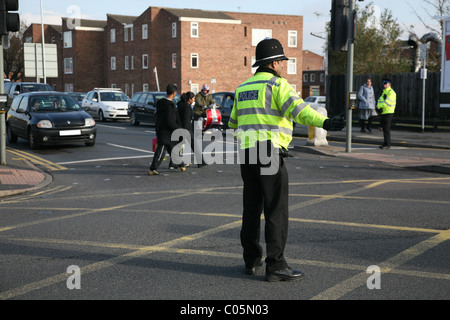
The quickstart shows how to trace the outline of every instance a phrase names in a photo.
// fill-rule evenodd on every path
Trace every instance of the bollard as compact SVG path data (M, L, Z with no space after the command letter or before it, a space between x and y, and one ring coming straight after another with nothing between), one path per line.
M306 145L311 146L328 146L327 135L327 131L322 128L312 127L314 126L309 126L308 129L308 138L306 144ZM327 116L327 110L323 107L314 107L314 109L320 113L325 116Z

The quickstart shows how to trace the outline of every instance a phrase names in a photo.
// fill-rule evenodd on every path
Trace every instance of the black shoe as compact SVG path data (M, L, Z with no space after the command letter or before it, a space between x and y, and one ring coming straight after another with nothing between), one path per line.
M390 146L387 146L383 145L378 148L382 149L390 149Z
M245 273L248 275L256 275L260 274L263 269L263 262L261 262L255 266L251 267L252 268L246 267L245 268Z
M287 269L280 270L272 273L266 273L265 280L269 282L282 281L294 281L299 280L303 278L304 274L303 272L297 270L293 270L289 267L285 268Z
M174 164L170 164L172 165L169 165L169 170L174 170L179 168L179 166Z

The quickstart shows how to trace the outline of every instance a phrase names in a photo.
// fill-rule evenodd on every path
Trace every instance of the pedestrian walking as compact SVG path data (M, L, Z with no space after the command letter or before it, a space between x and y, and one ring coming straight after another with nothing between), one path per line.
M240 142L240 152L244 153L246 159L241 164L241 176L243 180L243 220L240 234L246 273L250 275L256 274L263 265L262 260L263 249L260 244L260 219L263 211L265 219L266 265L265 281L290 281L300 279L304 272L294 270L287 265L284 254L288 231L288 204L289 188L288 175L284 160L287 153L287 148L292 139L293 126L292 121L304 125L316 126L328 130L341 130L345 124L344 119L337 117L329 119L316 111L301 99L291 85L281 76L286 58L282 44L277 39L265 39L258 44L256 50L256 61L253 67L258 68L254 76L243 83L236 90L234 105L228 124L230 128L237 129L236 133ZM277 165L273 173L267 174L264 156L271 156ZM267 154L259 154L262 150L268 150ZM253 161L255 154L257 159Z
M383 87L383 91L378 101L377 107L381 112L381 125L383 132L384 139L384 143L378 148L383 149L389 149L391 146L391 130L392 120L395 112L396 104L396 92L392 89L391 84L391 80L387 79L383 79L382 82Z
M179 141L171 141L172 132L181 127L181 123L180 118L173 100L177 93L177 88L174 84L167 85L166 93L167 93L166 97L157 101L156 108L156 122L157 148L156 148L153 160L148 171L148 175L158 175L159 173L157 170L164 158L167 150L170 157L169 169L173 169L180 168L183 173L186 169L184 163L180 164L179 166L173 163L172 158L172 150Z
M371 133L371 126L373 118L377 116L377 113L375 109L376 105L374 90L372 84L372 79L367 79L366 83L360 87L358 94L359 104L359 116L361 128L361 132L367 132ZM365 122L368 121L367 126L366 126Z
M193 124L192 125L193 117L193 106L195 102L195 94L192 92L186 92L181 95L181 98L177 105L177 107L181 123L181 128L186 130L190 133L190 137L189 142L193 149L194 143L193 144L194 139ZM186 146L186 142L185 140L182 150L179 152L182 153ZM186 166L190 166L187 163Z

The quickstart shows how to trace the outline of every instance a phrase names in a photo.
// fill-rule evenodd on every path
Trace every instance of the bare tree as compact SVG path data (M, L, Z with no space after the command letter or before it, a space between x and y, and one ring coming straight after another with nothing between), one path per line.
M421 7L423 11L419 13L412 7L410 3L408 3L414 13L424 26L429 30L438 34L442 34L443 30L443 17L450 15L450 0L421 0ZM440 26L440 30L436 29L436 27L430 24L429 21L437 21ZM432 19L426 19L426 17L430 18Z

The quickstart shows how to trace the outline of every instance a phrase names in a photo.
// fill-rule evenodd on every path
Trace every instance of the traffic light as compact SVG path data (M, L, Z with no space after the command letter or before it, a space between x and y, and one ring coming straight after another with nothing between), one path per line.
M19 7L18 0L0 0L0 35L6 35L10 32L15 32L19 31L20 27L20 19L18 13L11 13L8 11L18 11Z
M349 5L349 0L332 0L331 21L331 28L330 49L336 51L348 51L348 34L349 12L350 12Z

